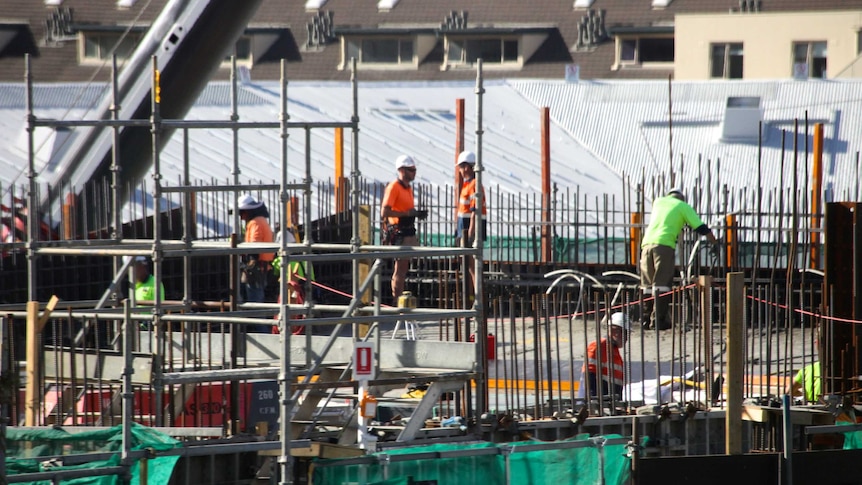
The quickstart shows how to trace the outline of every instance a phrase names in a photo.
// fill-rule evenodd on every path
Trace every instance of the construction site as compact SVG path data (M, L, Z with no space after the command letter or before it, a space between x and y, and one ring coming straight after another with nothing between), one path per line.
M483 182L485 121L482 61L477 64L472 114L460 98L447 124L453 159L473 142L478 186L489 208L487 231L470 247L456 247L453 235L460 180L452 166L452 185L415 183L416 204L430 214L417 224L419 246L383 245L380 209L385 186L364 177L360 71L350 66L351 117L296 121L290 110L289 71L282 61L278 112L268 121L244 121L240 115L239 71L234 64L226 92L232 108L224 118L186 119L184 113L206 85L205 79L180 94L189 74L170 65L184 54L166 47L156 42L122 71L115 66L97 117L72 121L42 115L28 57L24 72L28 159L21 182L0 188L4 237L0 247L0 423L1 483L143 483L200 484L253 483L316 484L663 483L670 477L693 483L858 483L861 362L857 329L862 312L856 293L862 279L862 229L857 151L847 184L824 201L823 124L801 117L782 138L780 160L755 160L758 166L780 165L780 181L772 188L757 176L746 190L729 190L718 160L672 153L662 177L622 173L616 191L601 198L559 183L552 167L549 111L541 109L540 185L517 193ZM692 231L682 232L678 245L669 330L642 326L654 296L639 283L640 247L652 200L680 184L688 190L688 201L720 241L715 253ZM579 385L588 343L608 337L613 311L629 317L623 393L590 393ZM246 303L241 292L241 257L260 252L273 252L281 262L271 275L264 303ZM247 192L266 204L277 240L270 243L244 243L237 199ZM191 176L216 136L231 143L229 179ZM45 169L35 150L45 129L80 132L59 162ZM280 142L281 152L267 155L278 178L253 177L241 161L263 138ZM815 364L822 379L816 400L786 394L797 370ZM135 301L133 267L137 257L147 258L157 290L153 301ZM393 259L410 259L404 295L396 299L388 294ZM162 153L170 138L182 147L170 161L184 174L179 180L168 179ZM327 181L312 176L322 150L332 175ZM244 18L253 7L237 5L220 15ZM185 12L177 23L192 22L201 12ZM479 276L472 286L467 265Z

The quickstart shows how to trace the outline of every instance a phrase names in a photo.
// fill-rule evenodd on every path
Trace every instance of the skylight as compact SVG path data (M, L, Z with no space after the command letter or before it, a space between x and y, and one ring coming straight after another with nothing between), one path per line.
M399 1L400 0L379 0L378 5L378 10L381 11L388 11L392 9L396 6Z
M316 10L321 8L327 1L328 0L307 0L305 4L305 9L308 10Z

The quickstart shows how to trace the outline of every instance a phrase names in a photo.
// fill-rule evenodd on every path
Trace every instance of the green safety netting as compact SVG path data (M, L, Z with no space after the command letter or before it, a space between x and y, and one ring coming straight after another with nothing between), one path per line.
M852 431L844 433L844 440L843 449L848 450L862 449L862 431ZM839 425L853 425L854 423L843 421L837 421L836 424Z
M7 452L5 463L8 475L79 469L91 469L121 465L119 453L106 460L91 461L83 464L63 466L62 456L101 452L118 452L122 450L122 425L111 428L70 434L61 428L31 429L23 430L13 427L7 428L6 437ZM180 447L180 442L155 430L132 422L131 433L131 449L161 451ZM167 484L173 472L178 456L161 456L148 460L147 477L147 484ZM89 484L96 485L115 485L123 482L120 477L113 475L64 479L61 483L75 485ZM135 460L130 470L132 484L140 483L140 462ZM51 484L49 480L23 483L40 484ZM57 460L46 461L45 457L58 457Z
M468 444L441 444L388 450L371 455L375 457L402 455L398 460L380 460L370 463L350 463L350 459L315 460L313 485L343 485L361 483L376 485L407 485L412 483L475 485L502 484L536 485L541 484L558 485L562 483L576 485L591 485L595 484L622 485L630 480L630 463L625 444L599 446L595 445L574 448L562 446L556 449L528 450L528 445L536 445L537 440L503 444L488 443ZM590 439L587 435L580 435L567 441L584 441ZM499 453L481 453L486 448L501 448ZM511 453L502 450L503 446L511 449ZM417 458L402 460L412 454ZM445 458L434 453L445 453ZM616 435L605 438L620 438Z

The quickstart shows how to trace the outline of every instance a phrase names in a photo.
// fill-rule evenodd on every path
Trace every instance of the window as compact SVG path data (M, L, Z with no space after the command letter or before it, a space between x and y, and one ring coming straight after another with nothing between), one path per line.
M364 39L351 39L347 41L347 59L356 58L358 63L371 64L413 65L414 61L414 52L412 39L393 38L368 38Z
M629 64L672 63L674 60L674 39L661 37L645 37L643 38L626 38L618 40L618 64Z
M825 78L827 74L827 43L824 41L820 42L795 42L793 45L793 77Z
M518 40L510 38L473 38L469 39L459 38L448 38L447 60L450 65L471 65L481 58L484 63L495 64L513 64L518 63Z
M121 32L83 32L81 37L82 41L81 57L82 61L91 61L95 60L102 61L111 59L112 49L116 55L118 60L124 60L129 58L140 40L140 35L136 33L126 33L125 35Z
M235 55L238 64L250 64L252 61L252 40L250 36L244 35L237 40L233 50L226 55L223 62L229 64L231 56Z
M713 44L711 47L711 78L739 79L743 78L743 43L730 43L728 44Z

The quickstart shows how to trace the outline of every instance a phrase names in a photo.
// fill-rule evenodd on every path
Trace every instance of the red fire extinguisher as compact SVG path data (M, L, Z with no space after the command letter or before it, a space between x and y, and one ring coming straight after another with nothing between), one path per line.
M487 360L495 360L496 354L496 339L493 333L489 333L487 337ZM475 334L471 334L469 338L469 342L475 342Z

